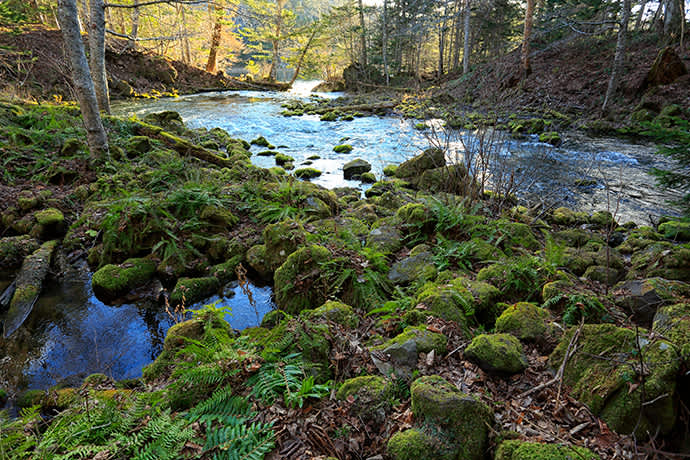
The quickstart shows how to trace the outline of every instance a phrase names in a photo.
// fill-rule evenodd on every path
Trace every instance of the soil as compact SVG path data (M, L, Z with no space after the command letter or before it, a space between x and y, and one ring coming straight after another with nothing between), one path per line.
M0 26L0 92L26 99L45 100L74 100L71 84L71 72L65 52L60 29L50 29L40 25L12 26ZM187 94L213 89L261 89L273 85L246 81L224 76L222 72L214 74L182 62L168 59L155 54L136 51L129 48L124 40L112 40L107 41L106 64L112 98L135 96L145 97L175 94ZM88 51L86 36L85 45Z
M624 69L617 94L607 114L601 114L601 108L608 84L615 46L615 35L606 39L582 38L560 46L547 47L538 43L532 45L536 50L531 59L532 73L524 79L520 69L521 49L517 48L507 55L478 67L465 80L459 75L452 75L437 94L450 95L458 102L480 108L515 112L524 111L555 111L585 120L598 119L604 117L610 121L623 122L641 101L660 108L670 104L676 104L686 108L690 107L690 74L685 74L670 84L644 89L644 81L659 52L664 48L662 44L651 38L633 38L630 42ZM690 52L675 46L675 50L685 65L690 70Z

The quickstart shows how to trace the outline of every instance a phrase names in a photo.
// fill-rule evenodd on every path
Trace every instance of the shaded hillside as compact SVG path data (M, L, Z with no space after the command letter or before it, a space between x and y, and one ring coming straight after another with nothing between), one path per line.
M72 99L70 69L65 56L61 32L57 29L48 29L43 26L24 26L19 31L17 26L0 27L0 91L13 95L46 100L57 94L57 98ZM106 63L112 97L156 95L170 93L190 93L212 88L243 89L255 89L263 86L224 76L220 74L212 74L179 61L170 60L151 53L144 53L127 49L125 41L110 41L106 54Z
M522 80L520 73L520 48L505 56L478 67L465 79L461 76L444 84L442 91L452 96L459 102L477 107L494 108L499 107L507 111L531 110L536 111L552 110L588 119L601 118L600 110L606 90L614 53L615 39L604 40L589 38L582 38L564 45L547 47L534 53L532 59L532 74ZM632 38L620 86L609 115L612 121L624 121L639 103L644 102L657 111L668 104L677 104L683 107L690 107L690 75L686 74L670 84L643 90L642 83L662 47L657 41ZM690 67L690 52L681 53L678 47L674 50L679 54L686 67Z

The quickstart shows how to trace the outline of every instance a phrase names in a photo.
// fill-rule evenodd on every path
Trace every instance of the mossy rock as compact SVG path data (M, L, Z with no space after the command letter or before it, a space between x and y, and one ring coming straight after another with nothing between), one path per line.
M680 363L676 346L658 338L650 341L645 330L640 330L639 338L633 330L620 328L610 324L585 324L582 329L575 354L568 360L564 373L564 383L572 388L571 395L588 406L593 413L603 419L611 429L622 434L631 434L637 427L636 436L643 439L650 433L668 433L674 425L677 413L673 402ZM575 330L571 327L549 358L550 367L559 368ZM639 364L639 349L641 349L646 373L643 387L629 385L640 381L637 371ZM646 399L645 411L640 412L643 393Z
M285 262L290 254L297 250L300 245L303 244L306 239L307 234L303 226L299 221L288 219L275 224L271 224L265 227L263 233L264 243L266 247L264 257L269 270L273 272Z
M680 299L690 297L690 285L679 281L667 280L660 278L651 278L640 280L630 280L619 283L614 287L613 292L616 304L632 314L634 319L639 322L645 327L650 327L658 308L671 304L678 303Z
M497 246L488 242L481 238L477 237L473 237L468 241L462 243L461 246L460 252L465 255L470 262L477 263L484 263L493 261L497 261L506 257L505 253Z
M396 165L388 165L383 168L383 172L384 176L388 177L392 177L395 176L398 166Z
M333 146L333 151L337 153L350 153L353 149L352 145L346 144L341 144L334 147Z
M431 280L436 277L437 271L433 259L433 255L429 247L425 245L419 245L412 250L409 256L393 264L387 276L390 281L395 284L407 284L414 281L418 281L422 282Z
M294 158L288 155L281 153L277 153L274 158L277 165L285 167L286 165L291 164L294 162Z
M238 255L229 259L225 262L212 266L210 270L210 275L218 279L221 286L227 284L228 282L233 280L237 277L236 270L238 266L242 261L242 255Z
M559 133L551 131L547 132L539 134L539 141L543 143L547 143L557 147L563 143L562 139Z
M427 353L434 350L437 355L445 354L446 350L447 338L442 334L427 330L425 326L417 327L409 326L405 328L404 332L389 340L381 345L374 347L375 350L385 351L395 345L399 345L412 340L416 345L416 349L418 353Z
M628 278L645 277L645 278L658 277L670 280L677 280L686 282L690 282L690 248L661 243L650 244L646 249L634 253L631 258L632 269L628 274Z
M371 230L366 240L366 247L386 253L393 253L399 250L402 246L402 234L394 225L381 225Z
M522 372L528 367L528 363L524 353L522 345L518 339L514 336L509 334L483 334L474 338L471 343L465 350L465 356L476 363L485 371L503 374L513 374Z
M20 409L27 408L34 406L40 406L46 394L43 390L31 389L33 390L27 390L19 394L14 404Z
M664 306L660 307L656 313L653 320L653 331L660 334L671 342L677 349L686 367L690 367L690 303L676 303L678 304Z
M420 178L424 171L445 166L446 162L443 150L435 148L429 148L421 154L410 159L399 165L395 172L395 177L406 179L411 179L414 183Z
M315 322L322 320L333 322L348 328L356 328L359 323L359 319L354 313L352 307L341 302L328 300L326 303L314 310L309 310L307 316L308 319Z
M359 179L362 183L367 184L372 184L376 182L377 182L376 177L373 173L369 172L365 172L361 174L360 175Z
M411 404L413 413L417 422L422 424L422 431L439 434L435 448L438 458L445 458L463 460L478 460L483 459L488 442L488 428L494 424L494 418L491 409L477 398L462 392L456 386L439 376L432 375L418 378L411 384Z
M368 422L380 423L384 423L386 418L387 412L391 411L392 406L391 402L393 394L392 386L383 377L377 376L361 376L346 380L337 391L336 396L337 400L345 400L352 397L353 401L351 409L357 416Z
M0 269L5 269L19 267L22 263L25 257L37 250L40 246L37 240L27 235L23 235L19 236L0 238Z
M417 429L412 428L395 433L389 440L387 444L387 449L388 453L393 460L439 460L438 454L434 452L433 448L435 441L432 437Z
M357 158L343 165L343 173L346 180L356 179L358 177L363 173L371 171L371 164L368 162L360 158Z
M497 332L505 333L513 335L521 340L535 341L543 338L547 331L549 316L548 311L532 303L524 302L518 302L505 310L496 321L495 327Z
M544 302L546 302L555 297L559 295L575 291L575 285L573 281L569 279L560 279L558 280L552 281L545 284L542 289L542 298Z
M230 210L216 206L205 206L201 211L200 218L205 221L209 222L224 229L229 229L235 226L240 221Z
M340 112L333 110L335 111L330 111L325 113L320 116L320 120L330 122L337 121L340 115Z
M690 241L690 222L672 221L662 223L659 227L659 232L663 234L665 238L673 240L684 241Z
M600 229L613 228L617 225L613 216L610 211L597 211L590 216L589 221L593 228Z
M331 259L331 254L329 250L321 246L311 245L299 249L290 255L286 260L276 271L274 276L275 296L278 307L291 314L296 314L303 310L317 305L321 305L326 301L323 283L321 268L321 264Z
M449 321L454 321L463 327L467 327L467 318L474 316L476 303L473 295L470 291L464 284L462 279L458 279L447 283L442 282L438 283L427 283L420 290L417 295L417 303L421 303L425 305L431 314Z
M39 201L38 197L34 195L34 193L28 190L24 190L19 193L17 197L17 205L21 211L27 211L34 208L39 205Z
M608 284L609 286L613 286L615 284L623 277L620 271L614 268L600 265L594 265L589 267L588 267L583 276L584 278L604 284Z
M299 168L294 171L294 176L303 179L310 179L318 177L323 173L319 170L314 168Z
M65 218L62 212L56 208L49 208L33 213L37 223L32 230L32 235L41 239L49 239L64 235L67 227L65 222Z
M593 237L591 233L585 230L577 228L570 228L553 233L554 240L564 244L569 247L576 248L583 248L587 243L591 241ZM603 245L603 240L596 240L601 242Z
M420 231L427 231L434 227L434 222L430 208L424 204L420 203L408 203L398 209L396 215L407 233L414 233Z
M269 141L263 136L259 136L251 141L249 145L255 145L263 147L267 147L271 145Z
M131 136L125 143L124 147L128 158L136 158L140 156L149 152L152 148L152 146L150 138L146 136Z
M131 258L119 265L107 264L94 273L92 277L92 287L96 296L103 301L109 301L125 294L137 287L142 285L150 280L156 272L156 265L152 260L144 258Z
M573 460L577 459L586 460L601 460L599 456L587 448L557 444L552 444L533 442L518 440L508 440L502 442L498 447L495 455L494 460Z
M588 222L588 217L586 213L582 212L577 212L565 207L559 207L552 212L550 219L553 223L560 225L569 226L574 226L583 224Z
M528 225L522 223L503 220L499 220L497 225L503 236L503 246L508 249L513 248L520 247L531 250L535 250L539 248L540 244L536 238Z
M180 278L177 282L170 296L170 303L173 305L182 305L189 306L205 299L217 293L220 288L220 284L219 279L214 276L194 278Z

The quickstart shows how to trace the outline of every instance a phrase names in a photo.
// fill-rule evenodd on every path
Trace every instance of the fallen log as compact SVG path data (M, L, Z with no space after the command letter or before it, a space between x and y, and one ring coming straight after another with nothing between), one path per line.
M30 255L25 258L16 281L15 291L10 302L10 307L5 319L3 336L7 338L19 328L30 314L41 292L44 280L49 269L53 253L58 241L54 240L45 243L38 249Z
M0 296L0 311L1 311L8 307L15 291L16 287L16 279L8 286Z

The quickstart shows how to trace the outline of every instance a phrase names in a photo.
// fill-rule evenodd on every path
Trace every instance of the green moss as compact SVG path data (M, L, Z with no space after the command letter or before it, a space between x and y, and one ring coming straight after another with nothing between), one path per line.
M129 158L133 158L138 157L148 152L152 149L151 141L149 137L145 136L135 136L128 138L124 146L126 153Z
M173 305L182 305L189 306L213 295L219 290L220 286L219 279L213 276L208 277L194 278L180 278L177 282L170 296L170 303Z
M541 246L528 225L522 223L512 222L504 220L500 220L498 223L498 227L503 235L503 244L505 248L521 247L526 249L535 250Z
M255 139L253 139L250 143L251 145L255 145L263 147L267 147L272 144L270 144L263 136L260 136Z
M409 326L404 329L404 332L393 338L381 345L374 347L375 350L384 350L394 345L400 345L413 340L416 344L417 352L426 353L434 350L438 356L446 353L447 338L444 335L427 330L425 326L416 327Z
M376 178L374 174L370 172L365 172L360 175L360 176L359 180L363 183L368 184L372 184L376 182Z
M494 425L493 412L486 405L476 398L461 391L455 386L439 376L423 376L412 382L411 389L412 411L418 421L423 423L424 429L428 432L439 432L445 439L445 445L439 450L454 453L448 457L462 460L478 460L484 457L484 452L488 442L488 426Z
M554 146L558 146L562 144L562 140L560 135L556 132L551 131L549 132L544 132L539 135L539 141L543 143L547 143Z
M200 217L201 219L214 224L223 228L228 229L236 225L240 221L232 212L227 209L216 206L206 206L201 210Z
M25 190L20 192L17 198L17 204L21 211L27 211L39 205L39 199L31 191Z
M109 377L104 374L100 373L95 373L86 377L83 382L83 386L92 386L109 385L113 384L113 380Z
M499 332L511 334L522 340L537 340L543 337L547 330L547 323L549 316L547 311L532 303L523 302L519 302L506 309L496 321L496 331Z
M226 284L236 278L236 269L238 265L242 262L242 255L238 255L222 263L211 267L210 275L218 279L219 283L222 285Z
M333 147L333 151L337 153L350 153L353 149L352 145L346 144L340 144L342 145L337 145Z
M588 221L588 217L586 213L582 212L576 212L568 208L563 207L559 207L552 212L551 218L552 222L559 225L571 226L580 225Z
M678 304L663 306L659 307L654 317L653 330L668 339L677 349L686 366L690 366L690 304L686 303L678 303Z
M522 441L520 440L508 440L501 443L498 447L495 455L494 460L572 460L576 459L587 460L600 460L600 457L588 449L582 447Z
M669 221L659 225L659 232L663 233L664 237L670 239L675 240L686 241L690 241L690 222L673 221Z
M21 236L17 236L0 238L0 269L19 267L22 263L25 257L37 250L39 247L38 241L27 235L23 235Z
M398 166L396 165L388 165L383 168L383 172L384 176L389 177L395 176Z
M397 432L388 440L387 449L389 454L393 460L437 460L438 456L433 451L432 447L434 443L433 439L418 429L408 429L408 430Z
M303 179L310 179L321 176L322 172L314 168L300 168L295 170L293 174L297 177Z
M350 396L354 396L362 390L369 393L379 394L382 395L386 387L386 381L383 377L377 376L362 376L345 380L336 393L336 399L343 400Z
M117 265L106 265L94 273L92 279L92 285L94 292L99 298L112 299L121 295L125 294L134 288L143 284L152 278L156 270L156 265L152 260L144 258L138 259L135 258L126 260L123 264Z
M426 150L421 154L410 159L399 165L394 175L399 178L411 178L416 181L421 177L422 173L426 170L437 168L445 165L446 161L445 160L444 153L441 149L431 148Z
M528 363L524 354L522 345L518 339L512 335L508 334L483 334L474 338L469 346L465 349L465 356L475 362L486 371L510 374L519 373L528 367Z
M38 405L41 405L43 399L45 395L45 392L41 390L28 390L21 393L18 397L15 402L16 406L21 409L30 407Z
M277 165L285 167L286 165L291 164L294 162L294 158L288 155L282 154L283 153L279 153L275 155L275 161Z
M66 139L60 149L60 155L64 157L70 157L76 155L84 146L83 142L78 139L74 138Z
M309 311L306 317L312 321L317 321L320 319L337 323L350 328L356 328L359 322L359 318L355 315L351 306L337 301L327 301L325 304L314 310Z
M457 280L449 283L435 284L427 283L420 291L417 296L417 303L423 303L433 315L447 320L454 321L463 326L467 326L467 318L473 316L475 312L475 299L471 292L463 285L462 280Z
M320 265L331 258L331 252L322 246L310 245L299 249L288 257L285 262L276 270L274 278L276 303L278 307L292 314L298 313L302 310L317 305L322 305L325 301L325 291L322 278Z

